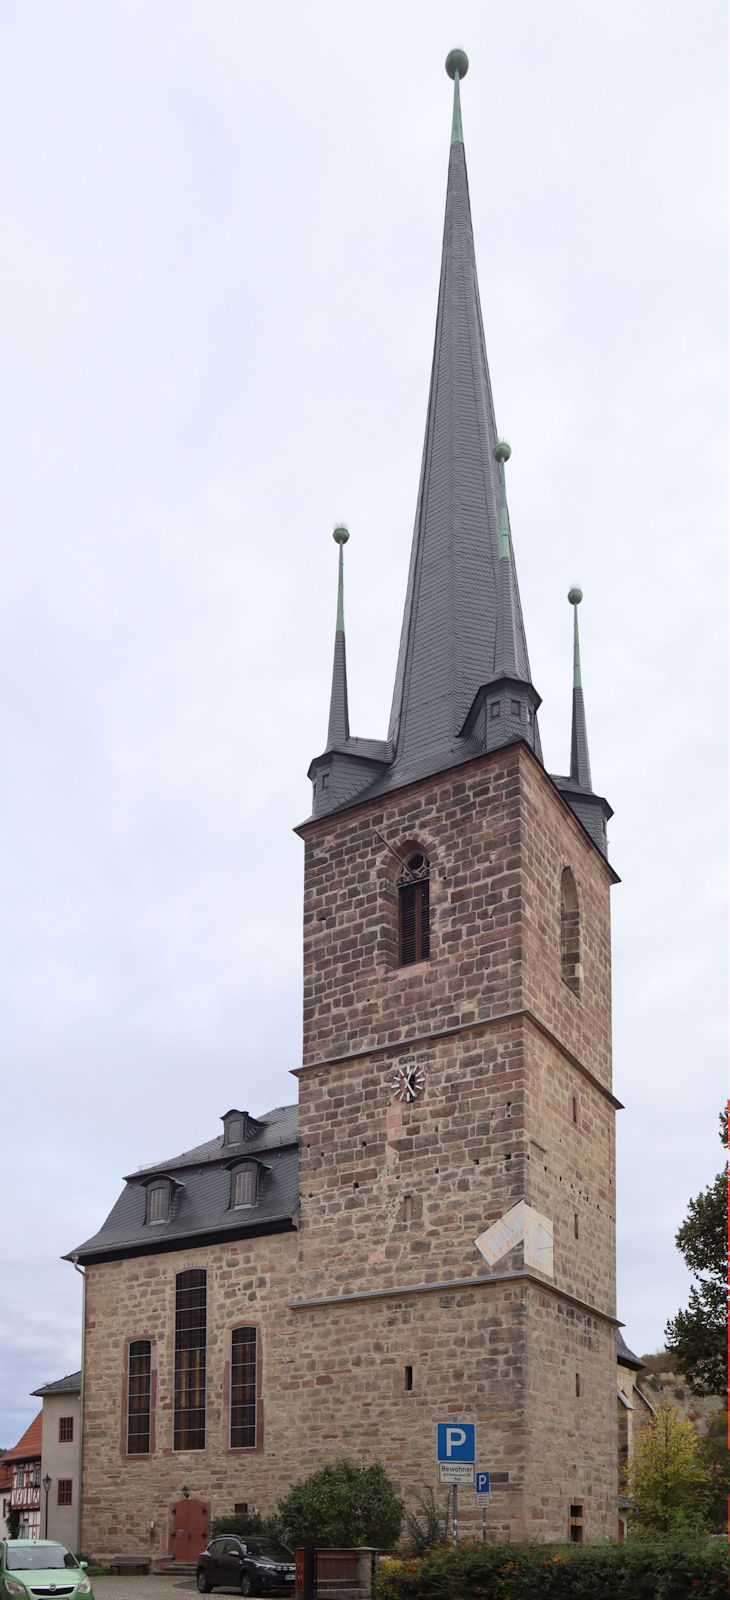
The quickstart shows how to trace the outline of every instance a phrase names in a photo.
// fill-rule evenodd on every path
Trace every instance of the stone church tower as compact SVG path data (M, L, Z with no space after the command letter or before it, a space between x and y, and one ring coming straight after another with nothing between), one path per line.
M382 742L350 735L342 585L347 530L340 527L337 623L326 750L312 762L313 814L299 830L305 844L304 1051L296 1105L251 1115L234 1100L217 1135L198 1125L192 1149L131 1173L105 1223L69 1256L84 1274L82 1550L99 1560L194 1561L218 1515L273 1508L294 1482L341 1454L382 1463L407 1502L437 1483L436 1424L474 1423L478 1467L491 1473L490 1525L495 1533L562 1541L615 1535L617 1490L614 1229L614 1100L611 1089L609 805L592 789L573 588L574 682L570 774L556 777L545 771L514 560L506 487L509 449L497 436L480 311L459 98L467 58L453 51L454 109L434 354L413 545L389 734ZM461 1531L478 1533L481 1523L473 1488L460 1490Z
M305 845L304 966L304 1062L300 1076L300 1286L295 1311L316 1354L316 1384L327 1386L330 1430L345 1413L348 1448L359 1457L381 1456L404 1491L436 1482L435 1423L458 1420L477 1424L477 1466L492 1471L491 1526L517 1537L597 1539L616 1532L615 1397L616 1393L614 1099L611 1091L610 886L616 879L605 854L609 805L592 790L580 669L575 588L573 725L569 776L551 776L544 767L505 493L509 446L498 440L479 299L459 94L468 59L454 50L446 63L454 84L454 108L434 354L411 561L388 740L356 739L349 728L343 598L344 527L334 531L340 547L337 622L327 746L312 764L313 818L299 829ZM476 1495L463 1489L460 1518L476 1527Z

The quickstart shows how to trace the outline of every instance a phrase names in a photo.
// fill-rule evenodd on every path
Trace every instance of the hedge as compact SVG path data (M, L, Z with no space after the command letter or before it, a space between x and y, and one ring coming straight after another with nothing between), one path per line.
M468 1544L432 1551L421 1559L384 1558L379 1562L377 1600L615 1600L718 1600L727 1600L730 1575L730 1550L726 1542L708 1538L692 1542L632 1540L595 1545L553 1547L533 1544Z

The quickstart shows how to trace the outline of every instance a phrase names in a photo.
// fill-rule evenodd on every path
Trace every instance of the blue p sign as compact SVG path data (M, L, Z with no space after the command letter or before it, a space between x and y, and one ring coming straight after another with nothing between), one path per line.
M490 1473L483 1471L475 1473L475 1488L477 1494L490 1494Z
M457 1461L473 1463L475 1458L475 1425L466 1423L438 1423L437 1428L437 1460L442 1461Z

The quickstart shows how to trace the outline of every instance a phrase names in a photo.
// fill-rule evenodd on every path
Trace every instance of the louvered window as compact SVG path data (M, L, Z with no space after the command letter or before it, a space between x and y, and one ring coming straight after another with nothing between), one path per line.
M173 1445L176 1450L205 1448L205 1422L207 1315L206 1272L197 1268L177 1274L176 1286L174 1405L174 1430Z
M233 1330L231 1356L231 1414L230 1419L231 1433L230 1438L231 1448L254 1448L256 1444L257 1335L255 1327L241 1327Z
M402 966L428 959L430 952L429 861L422 852L415 852L404 863L398 876L399 918L399 961Z
M130 1343L129 1350L127 1422L127 1454L148 1454L150 1449L151 1387L151 1342L147 1340L135 1340Z

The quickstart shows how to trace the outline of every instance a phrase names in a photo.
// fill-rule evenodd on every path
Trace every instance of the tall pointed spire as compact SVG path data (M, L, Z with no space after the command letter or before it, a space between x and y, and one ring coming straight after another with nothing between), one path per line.
M573 606L574 620L572 717L570 779L574 783L590 791L592 787L581 671L578 617L578 607L583 597L583 592L578 586L572 586L568 593L568 601Z
M498 616L510 617L513 640L510 673L531 686L530 670L510 537L505 557L500 556L500 471L494 452L498 441L480 306L461 115L460 88L469 66L464 51L451 51L445 67L455 86L438 307L423 457L408 583L389 734L393 755L389 784L406 781L409 775L446 767L466 754L462 734L477 691L495 676ZM539 753L536 723L530 741Z
M496 445L493 453L498 465L500 489L500 544L497 589L497 610L495 642L494 676L517 676L516 623L512 578L511 550L509 528L509 518L506 493L505 463L511 457L511 449L507 441L501 440Z
M328 750L349 740L349 724L344 616L344 583L343 554L344 546L349 538L349 530L340 523L334 530L333 538L339 548L338 569L337 612L327 744Z
M566 778L553 774L553 781L562 793L568 805L603 855L607 857L607 823L613 813L607 800L593 791L589 758L582 682L577 608L583 597L582 590L574 585L568 592L568 601L573 607L573 683L570 775Z

